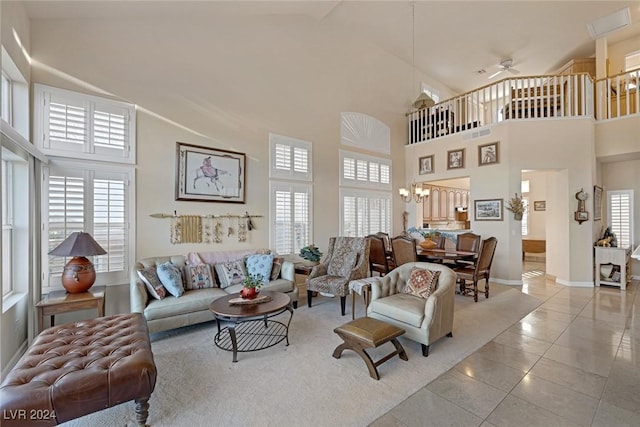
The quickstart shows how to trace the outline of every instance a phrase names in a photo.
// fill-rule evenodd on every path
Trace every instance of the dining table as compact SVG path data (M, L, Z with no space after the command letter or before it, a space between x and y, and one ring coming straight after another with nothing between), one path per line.
M433 249L424 249L420 247L417 247L417 257L418 261L427 262L442 262L445 260L450 260L454 261L458 260L473 261L478 256L478 252L449 249L431 248Z

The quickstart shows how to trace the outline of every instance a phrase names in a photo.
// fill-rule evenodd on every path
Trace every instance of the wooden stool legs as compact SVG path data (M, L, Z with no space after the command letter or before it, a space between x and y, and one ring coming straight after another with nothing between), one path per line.
M387 361L396 355L398 355L400 359L408 361L408 358L404 349L396 338L389 340L395 346L395 351L374 362L364 349L371 347L364 344L358 341L348 339L349 338L339 334L345 342L336 347L333 353L334 358L339 359L345 349L349 349L357 353L364 361L369 371L370 376L379 381L379 374L376 367Z

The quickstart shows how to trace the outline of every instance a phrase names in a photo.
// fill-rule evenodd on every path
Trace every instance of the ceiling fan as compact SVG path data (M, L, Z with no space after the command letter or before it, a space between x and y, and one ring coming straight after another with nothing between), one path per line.
M488 77L488 79L491 79L495 77L501 73L505 71L507 71L513 74L518 74L521 72L513 67L513 60L511 59L507 59L502 61L501 61L499 65L500 69Z

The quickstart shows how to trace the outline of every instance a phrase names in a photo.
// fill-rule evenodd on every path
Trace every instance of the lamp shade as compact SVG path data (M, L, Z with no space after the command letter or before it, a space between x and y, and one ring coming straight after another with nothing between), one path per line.
M107 253L93 238L89 233L81 232L73 232L59 245L56 248L49 252L49 255L64 256L84 256L103 255Z
M79 293L87 291L93 284L96 278L96 275L93 264L85 256L102 255L107 253L92 237L89 233L81 232L73 232L59 245L53 250L49 252L49 255L62 256L72 256L73 258L66 264L61 278L63 287L70 293Z

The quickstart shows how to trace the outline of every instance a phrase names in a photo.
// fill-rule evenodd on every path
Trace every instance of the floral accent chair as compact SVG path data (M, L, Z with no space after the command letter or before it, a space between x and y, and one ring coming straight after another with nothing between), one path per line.
M331 237L327 252L321 263L314 267L306 280L308 308L312 306L312 298L313 292L325 292L340 297L341 309L341 314L345 316L346 298L349 292L348 285L350 281L367 277L369 262L370 241L366 238L348 237Z

